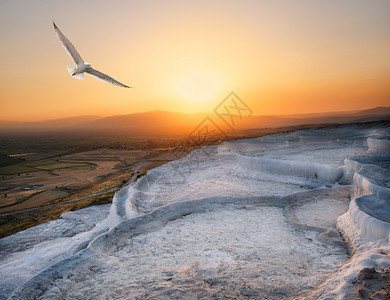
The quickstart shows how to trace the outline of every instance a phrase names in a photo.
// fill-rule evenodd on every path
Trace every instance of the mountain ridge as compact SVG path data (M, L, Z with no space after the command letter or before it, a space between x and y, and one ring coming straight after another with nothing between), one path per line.
M34 122L28 122L8 121L0 120L0 132L39 132L72 131L111 132L123 132L133 134L158 134L166 132L175 133L183 133L188 132L193 129L207 117L211 118L218 126L226 127L222 120L215 114L199 113L183 113L168 111L157 110L145 112L103 117L87 115ZM283 115L259 115L247 117L238 120L237 129L242 129L292 126L306 124L344 123L353 122L364 122L390 119L390 107L376 107L370 109L347 112L335 112L303 114Z

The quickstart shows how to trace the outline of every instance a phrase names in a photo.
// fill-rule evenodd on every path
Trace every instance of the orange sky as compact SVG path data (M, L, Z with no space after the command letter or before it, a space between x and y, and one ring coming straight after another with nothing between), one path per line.
M286 114L363 109L378 106L390 106L390 1L375 0L315 1L310 0L242 1L61 1L1 0L0 5L0 34L1 38L0 57L0 119L29 121L81 115L106 115L127 114L158 109L182 112L211 112L226 95L233 91L257 114ZM97 69L134 88L126 89L109 85L88 76L82 81L71 78L65 67L73 64L62 47L53 30L52 19L76 47L83 59Z

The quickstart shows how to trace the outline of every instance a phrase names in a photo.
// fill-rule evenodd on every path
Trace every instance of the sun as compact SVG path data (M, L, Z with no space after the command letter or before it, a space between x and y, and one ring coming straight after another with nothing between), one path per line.
M179 97L188 101L195 103L204 103L213 100L218 94L221 90L223 82L222 76L215 71L202 67L193 67L193 68L181 71L177 76L175 83L175 90Z

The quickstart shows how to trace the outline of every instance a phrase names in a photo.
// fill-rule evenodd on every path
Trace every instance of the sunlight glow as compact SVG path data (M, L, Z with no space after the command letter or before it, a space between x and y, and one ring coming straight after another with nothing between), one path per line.
M216 72L208 70L207 68L199 67L195 67L193 68L184 70L178 73L176 77L175 84L174 88L179 97L186 101L197 103L201 103L209 101L216 97L223 87L223 80L221 75Z

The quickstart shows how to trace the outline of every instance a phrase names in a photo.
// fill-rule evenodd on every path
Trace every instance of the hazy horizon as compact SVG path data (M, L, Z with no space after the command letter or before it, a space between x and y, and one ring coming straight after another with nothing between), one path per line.
M213 112L200 112L202 111L188 113L175 111L165 110L156 109L156 110L143 111L131 113L127 113L111 115L87 115L89 114L64 116L59 118L42 119L34 120L20 120L0 119L0 121L11 122L37 122L54 121L63 119L82 118L105 118L125 116L129 115L138 114L144 114L156 112L173 113L188 115L202 115L213 114ZM390 108L390 106L375 106L373 107L369 107L362 109L349 110L329 111L324 111L304 113L296 113L274 114L253 114L253 116L276 117L283 117L294 116L303 115L301 116L309 115L313 115L317 114L320 115L335 114L352 113L357 112L374 109L385 108Z

